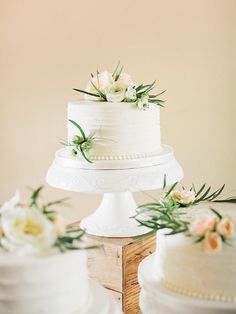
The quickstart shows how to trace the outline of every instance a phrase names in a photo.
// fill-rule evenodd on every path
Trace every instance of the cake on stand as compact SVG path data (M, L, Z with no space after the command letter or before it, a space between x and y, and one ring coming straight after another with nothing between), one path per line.
M102 202L92 215L82 219L81 226L88 234L107 237L128 237L140 235L150 232L149 228L139 226L135 219L131 219L136 213L137 206L132 196L132 192L156 189L162 187L164 178L166 175L166 183L169 185L183 178L183 172L181 167L176 160L174 155L173 150L170 146L163 145L163 151L158 155L144 159L128 160L117 160L113 161L101 160L97 160L91 164L78 158L73 157L68 153L67 149L62 149L56 152L55 158L47 173L46 180L48 184L56 188L76 192L99 193L103 194Z

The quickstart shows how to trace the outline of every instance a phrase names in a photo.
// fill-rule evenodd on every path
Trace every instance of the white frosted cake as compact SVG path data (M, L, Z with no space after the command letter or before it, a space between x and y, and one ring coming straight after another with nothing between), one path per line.
M194 243L192 237L187 237L184 233L168 236L165 235L169 230L161 230L157 232L157 251L155 255L155 260L153 266L153 273L157 279L161 281L164 286L173 291L193 297L215 301L236 302L236 250L235 243L223 244L218 236L210 238L206 241ZM229 216L236 224L236 210L235 205L228 205L224 204L223 210L217 210L223 215ZM222 229L225 233L233 227L226 221ZM209 215L209 209L203 210L192 209L195 215L200 212L205 212ZM206 252L210 244L211 252ZM195 228L201 228L199 223ZM232 229L231 233L232 235L236 232ZM214 208L218 207L214 203Z
M0 314L78 314L85 310L91 301L89 279L88 277L86 251L78 249L83 245L81 243L84 232L77 227L66 227L63 219L59 213L55 211L56 204L62 203L65 199L54 201L44 204L39 204L39 197L42 187L37 188L39 189L33 190L28 205L23 205L17 192L14 197L0 207L0 242L1 246L0 253Z
M86 153L90 160L119 160L145 158L154 156L161 152L160 119L160 108L154 104L150 104L148 110L139 110L133 103L121 102L102 102L88 101L84 100L68 104L68 143L78 134L78 130L69 120L73 120L79 124L87 135L94 133L98 140L94 141L91 149Z
M55 251L41 254L36 256L18 256L12 253L0 251L0 314L50 314L54 313L59 314L78 314L86 309L91 301L90 291L86 263L86 252L83 251L67 252L63 254Z
M61 143L69 148L58 154L62 157L66 157L65 151L68 152L67 157L71 156L76 157L78 161L94 162L94 167L103 165L106 169L116 168L117 164L127 167L127 160L129 165L135 167L140 165L140 161L148 159L151 164L157 164L162 162L158 158L162 158L161 154L166 156L169 152L164 152L165 148L161 144L160 119L160 107L164 101L158 98L164 91L154 95L152 92L155 87L155 81L149 84L136 85L128 73L122 73L123 67L118 63L116 69L111 73L107 71L99 72L92 74L85 90L73 89L84 94L84 100L69 103L67 110L67 127L68 133L67 140Z

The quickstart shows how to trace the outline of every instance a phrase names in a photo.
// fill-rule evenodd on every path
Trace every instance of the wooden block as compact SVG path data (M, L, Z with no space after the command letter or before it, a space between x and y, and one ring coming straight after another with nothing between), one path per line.
M90 245L96 245L100 248L92 250L88 250L88 264L90 276L95 279L101 284L112 292L125 314L140 314L139 303L139 298L140 288L138 283L137 274L138 266L142 259L153 253L155 250L155 235L147 235L137 238L109 238L87 235L87 243Z

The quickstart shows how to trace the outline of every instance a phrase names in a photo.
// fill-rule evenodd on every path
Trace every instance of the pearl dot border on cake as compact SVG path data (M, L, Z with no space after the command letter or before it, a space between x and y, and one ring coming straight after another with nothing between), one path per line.
M236 302L236 296L228 296L216 294L198 293L200 292L193 291L189 289L180 287L170 282L168 282L164 279L161 279L162 284L168 289L180 294L187 295L190 297L193 297L206 300L216 301L232 303L232 302Z

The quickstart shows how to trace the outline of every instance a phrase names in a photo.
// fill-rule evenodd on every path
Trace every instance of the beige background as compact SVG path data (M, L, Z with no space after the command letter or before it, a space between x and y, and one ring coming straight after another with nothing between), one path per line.
M127 70L137 82L149 82L156 78L159 83L159 88L168 90L165 96L167 101L161 117L163 143L171 144L175 149L176 155L185 170L184 184L194 182L198 184L206 181L216 187L223 183L227 184L229 190L236 189L236 170L235 157L236 153L235 128L236 24L236 0L230 0L175 0L118 1L42 0L0 0L0 184L0 203L9 198L17 186L26 197L24 186L37 186L42 183L55 151L59 148L58 137L66 138L66 105L68 101L78 99L79 95L72 91L72 87L84 87L89 78L89 73L97 68L112 70L119 58ZM101 199L100 195L77 194L58 191L48 187L45 191L46 196L55 197L71 196L71 207L64 210L70 221L91 212ZM137 193L136 197L139 202L147 198L141 193Z

